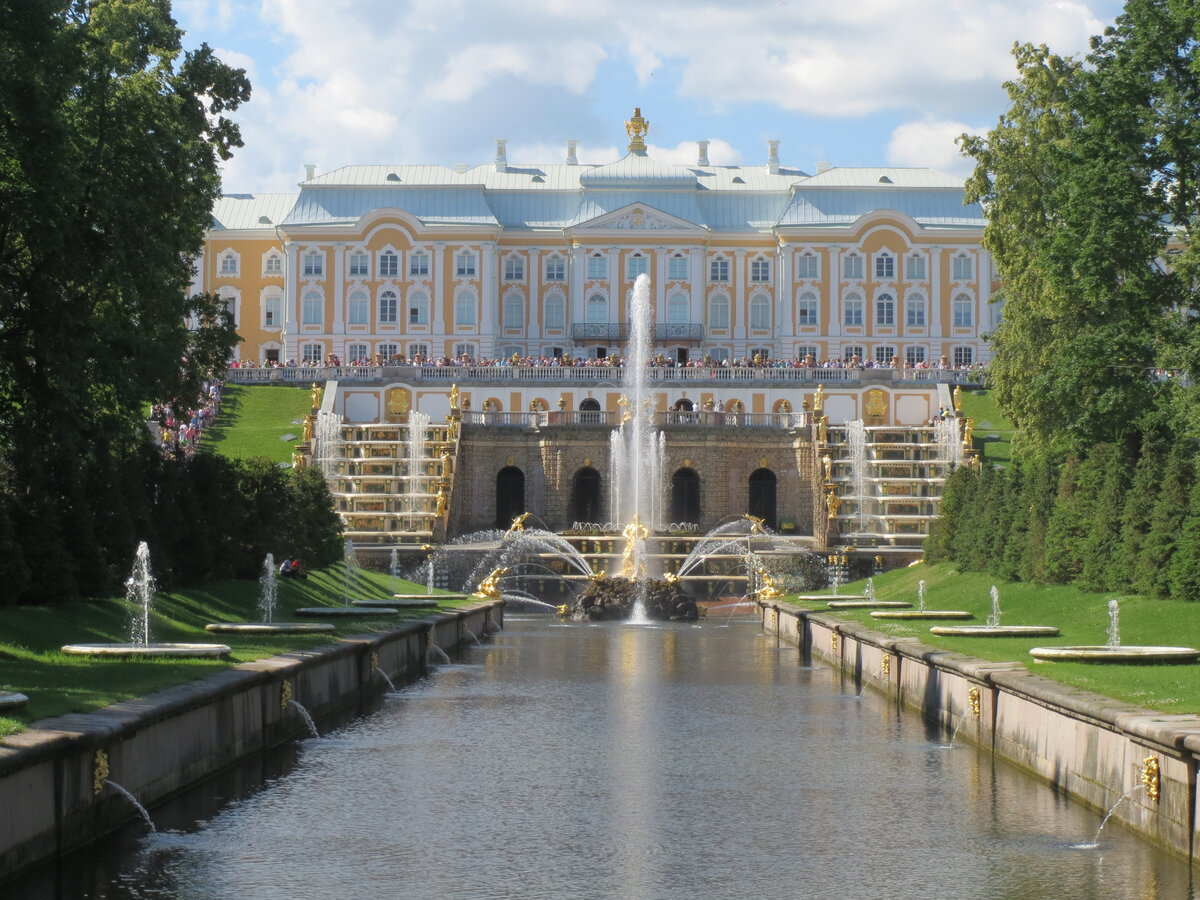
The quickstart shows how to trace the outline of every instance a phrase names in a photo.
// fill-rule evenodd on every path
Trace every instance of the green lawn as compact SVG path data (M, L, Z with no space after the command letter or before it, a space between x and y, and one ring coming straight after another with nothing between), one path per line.
M991 391L985 390L963 391L962 400L962 413L974 419L974 444L982 449L985 460L1002 465L1008 464L1012 458L1011 445L1015 429L1010 421L1006 419L1000 411Z
M301 441L303 434L303 418L309 414L311 407L311 393L307 387L275 386L253 386L226 384L222 392L222 407L212 426L202 434L199 446L201 450L215 452L227 457L245 459L264 456L276 463L290 462L294 445Z
M928 633L931 625L952 623L874 620L867 611L825 611L830 615L861 623L887 635L916 637L926 644L989 660L1022 662L1034 673L1110 697L1169 713L1200 713L1200 664L1133 666L1035 661L1027 652L1034 646L1105 645L1109 621L1107 603L1114 597L1120 600L1120 634L1122 643L1200 647L1200 604L1146 598L1141 596L1085 592L1072 587L997 582L992 575L958 572L954 563L930 566L920 565L890 572L873 579L878 600L909 600L916 608L919 580L926 580L926 608L965 610L975 613L974 624L985 624L991 610L990 587L996 583L1000 592L1002 624L1051 625L1061 628L1061 637L1033 639L1016 638L940 637ZM840 590L842 594L861 593L866 581L856 582ZM823 609L824 604L802 604L805 608Z
M262 620L257 605L261 589L257 581L221 581L198 588L156 595L152 615L152 640L166 642L220 642L234 648L230 660L105 660L63 655L58 648L67 643L126 642L132 606L122 598L65 603L36 607L0 607L0 690L18 691L31 697L28 706L0 718L0 736L18 732L37 719L73 712L84 712L205 676L241 662L331 643L339 635L386 631L398 621L426 617L430 610L406 610L395 616L331 621L339 628L333 634L268 636L206 633L204 626L210 622ZM345 594L344 568L340 564L310 573L308 580L281 580L275 618L280 621L294 620L293 610L302 606L342 606ZM424 587L366 570L355 570L351 588L353 598L389 598L393 592L424 593ZM446 601L447 608L469 601Z

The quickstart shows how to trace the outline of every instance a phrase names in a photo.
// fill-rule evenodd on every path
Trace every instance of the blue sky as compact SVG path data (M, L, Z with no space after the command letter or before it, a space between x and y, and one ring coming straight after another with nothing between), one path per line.
M233 192L293 191L307 162L324 172L349 164L484 163L495 158L494 138L508 139L510 163L562 162L565 139L577 139L581 162L609 162L625 153L624 121L638 105L649 121L651 155L664 161L694 163L697 140L709 140L713 164L764 164L767 139L779 139L782 163L812 172L818 160L840 165L927 165L962 176L969 168L954 148L954 135L990 128L1004 107L1003 81L1013 74L1010 52L1014 40L1044 43L1062 54L1077 53L1121 11L1116 0L642 0L273 0L175 0L174 9L189 48L207 41L226 62L248 69L255 95L236 115L246 144L225 168L225 190Z

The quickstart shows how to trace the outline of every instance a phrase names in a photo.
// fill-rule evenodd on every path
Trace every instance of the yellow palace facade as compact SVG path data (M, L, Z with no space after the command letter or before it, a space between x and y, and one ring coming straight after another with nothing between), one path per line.
M695 165L659 163L645 149L646 122L636 115L628 124L629 154L606 165L580 165L571 140L560 163L536 165L509 164L503 140L492 163L471 168L424 165L352 165L320 175L310 166L296 193L228 195L217 202L194 287L226 297L243 340L236 353L245 362L310 364L335 358L342 364L403 358L603 357L621 353L627 333L629 299L635 277L646 272L653 286L655 347L664 358L683 363L699 359L846 360L917 367L987 362L986 333L994 327L998 308L989 302L997 284L991 259L980 243L985 219L980 206L964 204L961 181L930 169L817 167L813 174L780 163L777 141L769 141L762 165L714 166L707 159L707 142L698 142Z

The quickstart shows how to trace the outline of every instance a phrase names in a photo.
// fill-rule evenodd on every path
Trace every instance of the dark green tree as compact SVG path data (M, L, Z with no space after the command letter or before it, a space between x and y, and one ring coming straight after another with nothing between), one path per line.
M1169 566L1176 547L1183 521L1187 516L1194 478L1194 450L1183 442L1177 442L1169 451L1163 473L1161 485L1150 516L1149 527L1142 545L1133 587L1140 592L1165 597L1170 591Z

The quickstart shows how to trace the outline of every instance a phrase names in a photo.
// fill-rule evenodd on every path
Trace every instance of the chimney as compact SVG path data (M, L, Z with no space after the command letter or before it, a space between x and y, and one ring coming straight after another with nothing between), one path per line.
M507 171L507 163L506 150L507 140L496 139L495 171L502 173Z
M573 166L579 165L577 154L577 150L578 140L566 140L566 165Z
M769 154L767 164L767 171L771 174L778 174L780 166L780 162L778 154L778 150L780 142L779 140L768 140L767 143Z
M832 168L832 164L827 161L818 161L816 164L816 174L824 173Z
M307 164L304 166L305 170L305 180L308 181L312 180L315 176L316 164Z
M711 141L705 140L697 141L698 153L697 165L706 166L710 165L708 154L708 148Z

